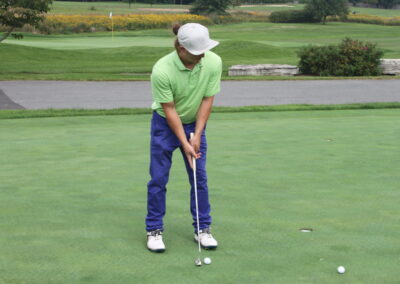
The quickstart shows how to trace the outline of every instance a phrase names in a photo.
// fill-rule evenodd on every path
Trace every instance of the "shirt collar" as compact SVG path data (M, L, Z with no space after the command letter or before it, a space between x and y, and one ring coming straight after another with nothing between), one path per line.
M175 49L173 60L177 68L182 71L188 70L189 71L193 71L184 66L184 65L179 57L179 56L176 50ZM202 60L200 60L200 62L196 64L196 66L192 69L194 70L202 67Z

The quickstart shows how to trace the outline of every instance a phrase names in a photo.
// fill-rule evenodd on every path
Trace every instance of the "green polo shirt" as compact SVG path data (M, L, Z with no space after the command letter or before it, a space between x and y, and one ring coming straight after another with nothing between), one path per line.
M152 93L153 99L152 109L157 111L157 113L164 117L166 116L160 103L174 102L178 114L183 124L191 123L195 121L198 110L204 97L215 96L220 90L220 85L222 69L222 62L220 57L211 51L206 52L205 55L197 65L191 70L185 67L179 57L176 50L160 59L153 67L151 78Z

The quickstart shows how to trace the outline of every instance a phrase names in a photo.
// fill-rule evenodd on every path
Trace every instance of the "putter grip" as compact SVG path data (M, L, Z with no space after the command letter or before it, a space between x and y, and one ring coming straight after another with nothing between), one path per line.
M192 161L193 167L195 170L196 164L196 160L194 156L192 156ZM193 139L194 135L194 133L190 133L190 139Z

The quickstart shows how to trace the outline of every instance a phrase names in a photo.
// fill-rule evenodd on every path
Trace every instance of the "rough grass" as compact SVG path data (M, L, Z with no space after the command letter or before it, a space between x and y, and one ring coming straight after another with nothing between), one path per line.
M228 107L213 107L213 113L248 112L259 112L294 111L328 110L346 110L369 109L393 109L400 108L400 102L391 102L389 103L383 102L381 103L366 103L344 104L320 105L310 105L306 104L298 105L294 104L288 105L260 106ZM119 109L100 110L78 109L52 109L30 110L0 110L0 119L29 118L58 117L88 116L111 115L133 115L150 114L152 111L148 108L121 108Z

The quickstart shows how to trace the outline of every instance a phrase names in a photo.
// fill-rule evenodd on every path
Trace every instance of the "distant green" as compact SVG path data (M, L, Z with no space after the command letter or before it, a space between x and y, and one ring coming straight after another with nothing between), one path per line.
M0 282L5 283L276 283L396 283L400 277L398 266L399 199L400 159L398 144L400 137L400 111L395 110L357 110L213 114L207 128L209 149L207 157L214 234L220 243L218 250L202 254L212 258L213 264L199 268L194 266L197 248L194 242L188 203L189 199L187 178L180 153L176 151L167 194L167 214L165 220L165 240L168 249L165 254L151 254L145 247L144 217L146 213L146 185L148 178L150 115L77 117L0 120L0 201L0 259L1 267ZM336 269L341 264L348 270L344 275L338 275ZM302 227L314 228L313 233L300 233Z
M172 51L174 38L171 31L158 29L126 32L117 32L113 41L110 33L97 33L62 35L53 35L49 36L26 34L23 40L19 41L11 38L0 44L0 79L47 79L70 80L115 80L148 79L153 65L162 56ZM268 63L297 65L298 59L296 52L302 47L311 44L323 45L340 42L344 37L351 37L355 39L377 43L385 52L384 58L400 58L400 31L398 27L336 22L325 25L315 24L293 24L249 23L218 25L210 26L210 35L222 43L214 50L223 58L224 79L229 67L238 64L257 64Z

